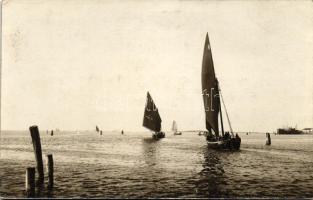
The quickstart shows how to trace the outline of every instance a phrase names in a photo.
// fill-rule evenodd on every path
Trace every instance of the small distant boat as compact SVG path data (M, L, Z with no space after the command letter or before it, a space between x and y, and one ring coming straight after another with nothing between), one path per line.
M100 130L98 126L96 126L96 132L99 132Z
M52 129L50 134L52 137L54 133Z
M203 55L202 68L202 92L204 105L205 115L206 128L207 130L206 135L207 143L209 148L217 149L238 150L240 149L241 139L238 134L234 135L230 122L226 108L221 93L218 80L215 75L214 67L211 49L208 34L206 36ZM222 100L230 129L231 133L230 135L229 132L224 133L221 105L221 98ZM219 115L220 117L221 131L222 135L220 136L219 132L218 121ZM214 133L213 135L212 130Z
M102 130L100 130L100 135L102 135Z
M123 129L121 132L122 136L124 133Z
M144 114L143 121L143 126L149 129L150 130L154 131L153 135L151 136L155 139L165 138L165 133L161 131L161 123L162 121L158 111L158 109L154 103L150 94L147 91L147 97Z
M175 120L174 119L172 126L172 130L174 135L182 135L182 132L178 132L177 129L178 131L177 126L177 124Z
M205 131L200 131L199 130L198 135L201 136L205 135Z

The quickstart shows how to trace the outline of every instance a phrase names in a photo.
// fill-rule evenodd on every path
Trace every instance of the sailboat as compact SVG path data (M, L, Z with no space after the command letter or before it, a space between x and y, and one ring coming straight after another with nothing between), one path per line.
M175 136L176 135L182 135L182 132L178 132L177 129L178 131L177 126L177 124L175 120L174 119L172 126L172 130Z
M152 136L155 139L165 138L165 133L161 131L161 123L162 121L158 111L158 109L154 103L150 94L147 91L147 97L144 114L143 121L143 126L154 132Z
M230 122L226 107L223 100L221 91L218 80L215 75L214 67L211 49L209 38L207 33L205 41L203 56L202 67L202 91L205 113L205 119L207 132L205 134L207 142L209 148L219 149L240 150L241 139L238 134L234 135ZM221 105L221 98L223 103L229 126L231 133L227 132L224 133ZM219 129L219 118L220 116L221 134L220 136Z
M97 125L96 127L96 132L99 132L100 131Z

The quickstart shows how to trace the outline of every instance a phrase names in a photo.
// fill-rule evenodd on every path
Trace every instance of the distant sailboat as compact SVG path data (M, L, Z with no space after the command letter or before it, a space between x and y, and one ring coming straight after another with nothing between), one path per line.
M158 139L163 138L165 137L165 133L161 131L161 123L162 121L158 111L158 109L154 103L148 91L147 93L147 97L144 114L143 121L143 126L149 129L150 130L154 131L153 136L154 139Z
M206 132L207 143L209 148L224 149L239 149L240 147L241 139L238 135L234 136L226 108L224 102L223 103L228 121L231 132L231 136L228 132L224 133L223 122L221 108L221 103L220 98L223 101L218 81L215 75L212 54L208 35L207 33L204 47L202 67L202 92L204 105L205 115L206 128L209 132ZM220 118L221 130L222 134L220 137L219 131L218 124L218 118L220 114ZM214 133L213 135L212 130Z
M96 132L99 132L100 130L98 126L96 126Z
M175 136L176 135L182 135L182 132L178 132L177 129L178 131L177 126L177 124L175 120L174 119L172 126L172 130Z

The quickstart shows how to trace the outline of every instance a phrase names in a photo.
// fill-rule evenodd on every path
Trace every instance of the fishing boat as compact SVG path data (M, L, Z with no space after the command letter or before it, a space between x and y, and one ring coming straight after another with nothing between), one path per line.
M143 121L143 126L152 131L153 131L153 135L151 136L155 139L165 138L165 133L161 131L161 123L162 121L158 111L158 109L154 103L152 98L148 91L147 93L147 97L144 114Z
M217 149L232 150L240 150L241 139L238 134L234 135L229 118L227 111L222 95L218 80L215 75L214 67L211 49L208 34L206 36L203 55L202 68L202 92L204 105L205 115L205 120L207 132L205 134L207 142L209 148ZM230 130L231 133L227 132L224 133L224 127L222 115L221 104L221 99L224 106L225 114L226 114ZM220 136L219 129L219 118L220 116L221 134Z
M174 119L172 126L172 130L174 135L182 135L182 132L178 132L177 129L178 131L177 126L177 124L175 120Z

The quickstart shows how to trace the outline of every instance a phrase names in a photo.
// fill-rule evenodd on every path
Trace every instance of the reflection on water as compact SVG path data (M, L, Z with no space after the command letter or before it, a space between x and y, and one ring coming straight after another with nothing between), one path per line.
M37 192L37 197L98 197L115 198L183 197L272 197L313 197L313 137L308 135L304 136L286 136L272 135L272 146L266 146L264 134L256 134L242 135L242 149L238 152L220 152L208 149L204 137L196 134L184 134L180 136L167 135L165 139L154 141L149 133L129 133L123 136L118 132L106 132L101 136L93 132L57 132L52 138L49 134L41 134L43 155L52 153L54 158L55 174L55 186L52 191L42 190ZM1 132L0 187L0 196L5 197L24 197L25 173L26 167L35 166L35 160L29 132Z
M220 197L222 193L224 195L226 195L222 191L221 185L224 184L223 181L223 177L225 172L221 163L219 156L223 156L217 153L217 151L209 149L205 147L204 146L203 151L204 157L203 168L200 172L199 174L200 174L199 180L196 186L197 187L197 191L199 195L214 197Z
M158 148L159 150L158 145L159 140L155 140L152 138L146 138L142 139L142 148L143 152L142 154L144 158L145 163L149 166L153 166L156 165L157 160Z

